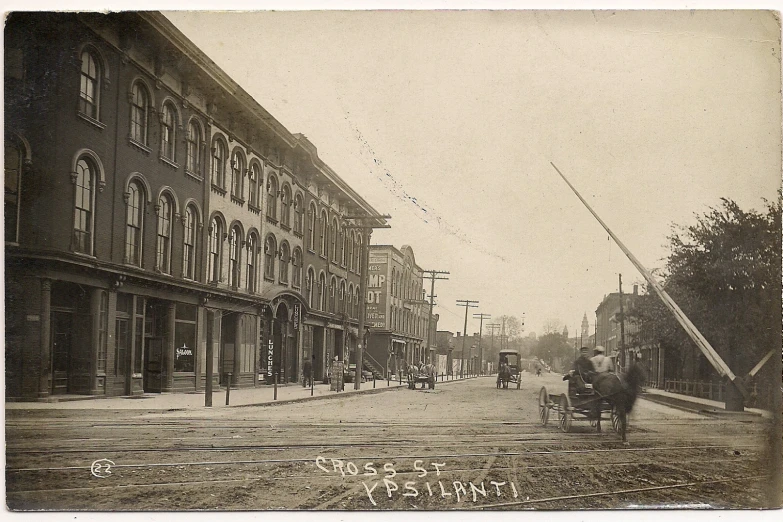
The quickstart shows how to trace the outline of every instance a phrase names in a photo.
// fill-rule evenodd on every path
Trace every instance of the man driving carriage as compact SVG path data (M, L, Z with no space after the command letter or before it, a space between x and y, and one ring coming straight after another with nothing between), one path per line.
M593 363L589 355L589 347L583 346L580 350L580 356L574 362L572 370L563 377L563 380L569 380L576 384L577 393L582 393L589 389L586 385L592 383L592 378L595 372Z

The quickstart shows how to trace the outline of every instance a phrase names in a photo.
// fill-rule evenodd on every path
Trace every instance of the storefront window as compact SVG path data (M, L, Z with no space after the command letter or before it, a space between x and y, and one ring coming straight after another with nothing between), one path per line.
M176 307L175 328L175 347L174 372L195 372L196 343L196 328L197 308L196 306L177 303Z
M175 327L175 349L174 372L195 372L196 334L196 326L195 322L186 322L177 320Z

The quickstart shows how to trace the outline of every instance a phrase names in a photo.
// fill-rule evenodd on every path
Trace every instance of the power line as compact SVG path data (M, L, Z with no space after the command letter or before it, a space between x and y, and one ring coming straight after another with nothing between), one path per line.
M448 277L439 277L439 275L446 274L451 274L447 271L429 270L424 270L421 272L429 274L427 278L431 280L431 288L429 300L429 312L427 326L428 324L426 342L426 355L428 364L432 363L432 357L430 348L431 344L431 337L432 323L431 325L435 295L434 291L435 280L448 280Z
M457 300L457 306L465 306L465 319L463 331L463 346L461 356L460 374L460 378L464 377L463 376L464 370L464 361L466 338L467 325L468 311L469 308L474 308L478 307L479 300Z

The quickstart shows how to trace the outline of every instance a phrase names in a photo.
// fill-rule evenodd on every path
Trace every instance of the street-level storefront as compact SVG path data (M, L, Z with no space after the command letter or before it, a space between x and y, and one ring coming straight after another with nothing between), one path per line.
M297 294L283 291L272 298L269 305L262 306L261 326L259 338L262 349L259 361L258 382L264 384L273 384L276 378L279 384L298 382L301 378L303 357L312 357L312 338L321 336L321 332L314 334L312 325L304 325L302 319L306 312L305 304Z
M118 396L148 393L200 391L206 387L207 327L208 309L213 315L213 386L226 385L229 372L233 386L254 386L259 365L259 307L256 301L217 296L193 287L105 272L87 267L79 268L63 264L63 269L37 269L35 263L17 264L9 260L6 269L6 346L7 380L6 397L13 399L29 399L68 394ZM287 372L295 374L296 361L294 349Z

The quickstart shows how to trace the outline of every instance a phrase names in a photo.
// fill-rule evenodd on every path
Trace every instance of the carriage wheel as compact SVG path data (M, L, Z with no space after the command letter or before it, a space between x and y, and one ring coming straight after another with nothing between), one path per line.
M545 387L542 387L539 393L538 403L539 411L539 418L542 425L545 426L547 425L549 417L549 405L550 399L547 391Z
M559 426L562 431L566 433L570 432L573 416L572 407L570 399L567 395L561 394L559 403L558 420Z
M615 432L620 433L621 431L621 418L616 405L612 405L611 418L612 426Z

